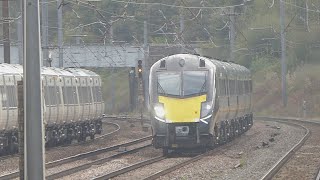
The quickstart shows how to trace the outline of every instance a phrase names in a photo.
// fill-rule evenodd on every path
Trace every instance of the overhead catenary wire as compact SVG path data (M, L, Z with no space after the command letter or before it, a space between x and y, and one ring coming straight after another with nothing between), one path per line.
M234 5L226 6L209 6L205 7L201 6L189 6L183 5L185 6L177 5L173 5L162 3L156 3L140 2L129 2L118 0L110 0L113 2L120 3L124 3L140 5L150 5L154 6L157 5L169 7L176 8L193 9L222 9L226 8L235 7L243 6L246 4L242 3Z

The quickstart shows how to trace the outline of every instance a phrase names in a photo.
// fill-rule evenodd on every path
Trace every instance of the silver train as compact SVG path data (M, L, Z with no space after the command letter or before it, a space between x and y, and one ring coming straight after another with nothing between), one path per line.
M102 121L104 110L104 103L102 98L101 83L100 76L93 72L85 69L73 68L61 69L50 67L43 67L41 72L43 99L43 113L45 132L45 141L47 146L53 146L71 143L72 140L85 141L87 137L94 138L95 134L100 134L102 130ZM13 153L17 151L18 143L18 105L17 82L22 79L23 67L19 65L7 64L0 64L0 150L0 154Z
M236 136L249 129L253 125L252 114L252 84L250 71L246 68L238 64L216 60L196 55L186 54L178 54L163 58L155 63L150 69L149 84L149 108L151 115L151 119L153 139L153 144L155 148L162 148L165 155L171 149L182 149L200 147L212 147L219 143L227 142Z

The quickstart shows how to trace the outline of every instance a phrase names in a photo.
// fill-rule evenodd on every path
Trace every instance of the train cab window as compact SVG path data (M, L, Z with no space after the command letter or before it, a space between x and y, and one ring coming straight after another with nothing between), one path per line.
M180 96L181 90L181 77L180 73L168 72L160 72L162 73L158 73L158 81L157 86L158 92L159 94L168 95Z
M207 71L184 71L183 74L183 96L197 95L202 94L207 92Z

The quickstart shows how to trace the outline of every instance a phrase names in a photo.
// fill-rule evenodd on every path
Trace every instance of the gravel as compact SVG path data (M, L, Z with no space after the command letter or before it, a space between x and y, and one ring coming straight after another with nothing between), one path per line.
M120 158L115 159L106 163L102 165L96 166L81 172L81 173L74 174L63 178L64 179L89 179L103 175L120 169L133 164L139 162L155 157L162 155L162 151L156 150L153 149L153 147L149 147L142 150L136 153L123 156Z
M212 155L177 170L165 176L160 178L164 180L169 179L218 179L241 179L245 180L250 179L259 179L289 150L304 136L304 129L297 127L289 126L285 124L268 122L257 122L256 120L254 126L247 132L240 137L218 149ZM275 138L273 142L270 142L271 138ZM263 142L269 145L262 146Z

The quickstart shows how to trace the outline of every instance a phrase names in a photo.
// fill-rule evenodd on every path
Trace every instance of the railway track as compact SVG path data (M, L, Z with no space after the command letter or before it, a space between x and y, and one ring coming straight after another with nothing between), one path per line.
M304 128L306 133L302 139L281 158L261 179L263 180L270 179L320 179L320 170L318 169L320 165L320 143L319 139L320 133L320 122L305 121L298 119L281 118L263 117L257 117L260 119L267 121L289 122L292 124L298 125Z
M115 130L112 131L105 134L96 136L94 139L87 140L83 142L77 142L70 144L66 145L62 145L54 147L49 147L45 149L47 150L52 150L62 148L60 147L74 146L82 144L88 144L94 142L96 140L105 138L105 137L115 133L119 131L121 128L119 124L110 122L103 121L104 124L107 124L112 126L115 127ZM12 154L8 155L0 156L0 161L19 156L18 154Z
M114 178L117 179L118 176L120 176L120 179L127 179L128 176L124 177L121 177L121 176L131 172L139 170L142 172L145 170L142 168L147 168L152 169L153 173L150 174L145 176L139 176L139 179L149 180L153 180L170 173L183 167L209 156L214 156L217 154L222 153L224 149L222 148L230 146L228 145L230 144L222 144L224 145L220 145L217 149L210 150L206 152L200 153L196 155L181 156L175 157L176 156L170 157L160 156L141 161L112 172L93 178L95 180L102 180ZM155 171L154 169L148 167L154 165L157 163L168 164L169 164L169 166L163 169ZM129 177L131 177L130 175L129 173ZM159 165L162 166L164 165Z
M91 156L95 156L103 153L108 152L124 147L147 141L151 139L151 136L147 136L136 140L125 143L120 144L109 147L103 148L96 150L72 156L62 159L46 163L46 167L47 169L51 168L68 163L80 160ZM17 171L12 173L1 176L0 175L0 180L3 180L17 178L19 175L19 171ZM103 161L107 159L105 159L103 160L101 160L101 162L97 161L98 162L93 162L90 166L95 164L96 163L100 163ZM59 175L57 174L51 177L56 177L65 175L63 174ZM63 172L66 174L73 172L71 171L67 172ZM73 171L75 172L79 169L75 169ZM84 167L79 168L80 169ZM136 151L138 150L137 148Z
M314 146L314 140L311 139L318 135L313 136L315 131L319 131L320 127L320 123L304 121L295 119L273 118L264 118L258 118L267 121L275 121L301 127L305 130L305 134L301 140L293 147L260 179L293 179L299 176L300 173L300 179L315 179L320 180L320 169L318 169L320 162L320 153L317 153L318 160L318 166L312 166L315 168L300 169L302 170L292 174L293 169L297 169L297 166L304 166L304 164L308 164L313 163L312 158L313 153L308 153L303 150L303 147L308 146ZM158 157L139 162L135 164L128 166L116 171L94 178L98 180L113 178L118 176L151 164L162 161L167 158L160 156ZM191 163L196 161L202 158L212 151L199 155L184 161L168 168L159 171L149 176L142 178L150 180L156 179L180 168ZM299 161L294 158L299 154L306 154L312 156L304 159L305 163L292 163L294 161ZM320 141L316 147L320 148ZM284 169L284 167L288 166L290 167L288 169ZM306 165L307 168L311 166ZM303 175L301 178L301 173Z

